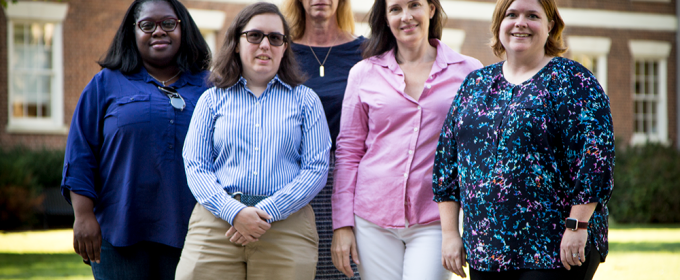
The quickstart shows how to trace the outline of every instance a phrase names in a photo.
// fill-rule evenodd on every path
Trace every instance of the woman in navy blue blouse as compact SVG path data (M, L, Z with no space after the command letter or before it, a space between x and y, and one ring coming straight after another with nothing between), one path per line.
M607 235L607 206L613 186L614 138L609 99L591 72L576 62L560 57L564 50L561 35L564 25L553 0L500 0L497 4L492 23L492 48L498 57L506 55L507 60L472 72L461 86L442 130L436 154L433 178L434 200L439 203L444 238L442 263L448 269L464 277L463 265L468 261L472 279L592 279L599 262L604 260L608 252ZM464 213L462 240L458 230L458 212L461 205Z
M200 96L207 88L204 81L210 60L210 52L197 27L184 6L176 0L133 1L126 13L105 57L99 64L103 68L84 89L74 113L67 142L63 173L62 194L73 206L75 214L74 233L74 249L86 263L91 263L94 277L98 279L172 279L181 253L189 219L195 201L187 185L181 152L194 107Z

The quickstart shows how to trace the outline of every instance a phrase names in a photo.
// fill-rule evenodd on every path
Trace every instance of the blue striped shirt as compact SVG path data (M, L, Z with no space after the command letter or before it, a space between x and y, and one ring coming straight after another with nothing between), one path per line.
M274 217L269 222L283 220L310 202L326 183L329 164L330 136L322 105L317 95L308 87L301 85L294 88L274 76L260 97L256 97L247 87L243 77L233 86L223 89L213 87L206 91L198 101L187 133L183 153L188 184L197 201L216 216L232 224L235 217L245 206L226 193L240 192L251 195L271 196L254 206Z

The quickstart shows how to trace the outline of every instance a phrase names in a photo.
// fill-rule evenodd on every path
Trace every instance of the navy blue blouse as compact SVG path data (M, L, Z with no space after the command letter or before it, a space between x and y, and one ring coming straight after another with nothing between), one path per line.
M507 82L502 73L503 61L472 72L461 86L440 135L439 145L436 152L433 179L434 201L459 201L463 209L463 238L468 259L472 268L483 271L504 271L518 269L552 269L561 267L559 248L565 228L564 219L570 214L571 206L597 202L598 206L592 216L588 228L589 238L586 249L593 243L603 258L607 255L608 210L606 206L613 188L614 138L609 99L592 74L580 64L565 58L555 57L531 79L518 85Z
M173 85L186 102L186 108L181 111L172 107L167 96L157 88L157 82L143 69L135 74L125 75L118 70L102 69L84 89L74 113L67 142L61 188L63 196L70 202L70 190L78 194L92 198L95 203L94 211L101 228L102 238L115 246L129 246L141 241L151 241L179 248L183 246L192 209L196 202L187 185L182 156L182 148L194 107L202 93L207 89L204 81L207 71L195 74L183 73Z
M301 67L302 71L306 73L309 79L303 84L314 90L318 95L323 105L332 139L332 150L335 150L335 144L339 131L342 106L349 70L358 62L362 59L360 47L365 40L364 36L361 36L350 42L332 47L329 54L329 47L312 47L316 56L322 62L328 53L328 57L324 65L325 71L325 76L320 78L319 71L319 63L314 56L309 46L295 43L291 44L293 50L297 61Z

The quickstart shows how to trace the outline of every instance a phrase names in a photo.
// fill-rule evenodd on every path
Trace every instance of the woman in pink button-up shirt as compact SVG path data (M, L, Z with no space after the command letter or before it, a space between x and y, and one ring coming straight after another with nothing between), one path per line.
M364 45L364 59L351 69L343 103L340 131L337 141L335 179L332 199L334 232L332 250L334 264L341 271L351 276L350 257L357 263L363 280L380 279L448 279L450 275L441 264L441 228L437 204L432 201L432 167L439 134L447 113L460 84L468 73L483 66L478 60L459 54L440 42L445 17L438 0L377 0L370 13L371 36Z

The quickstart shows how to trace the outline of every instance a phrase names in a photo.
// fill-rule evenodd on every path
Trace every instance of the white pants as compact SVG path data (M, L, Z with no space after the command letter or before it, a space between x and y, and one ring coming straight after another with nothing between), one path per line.
M362 280L439 280L447 280L451 278L451 273L442 266L441 259L442 231L440 222L423 225L415 225L401 229L386 229L355 215L355 233L358 250L358 254L361 265L357 265Z

